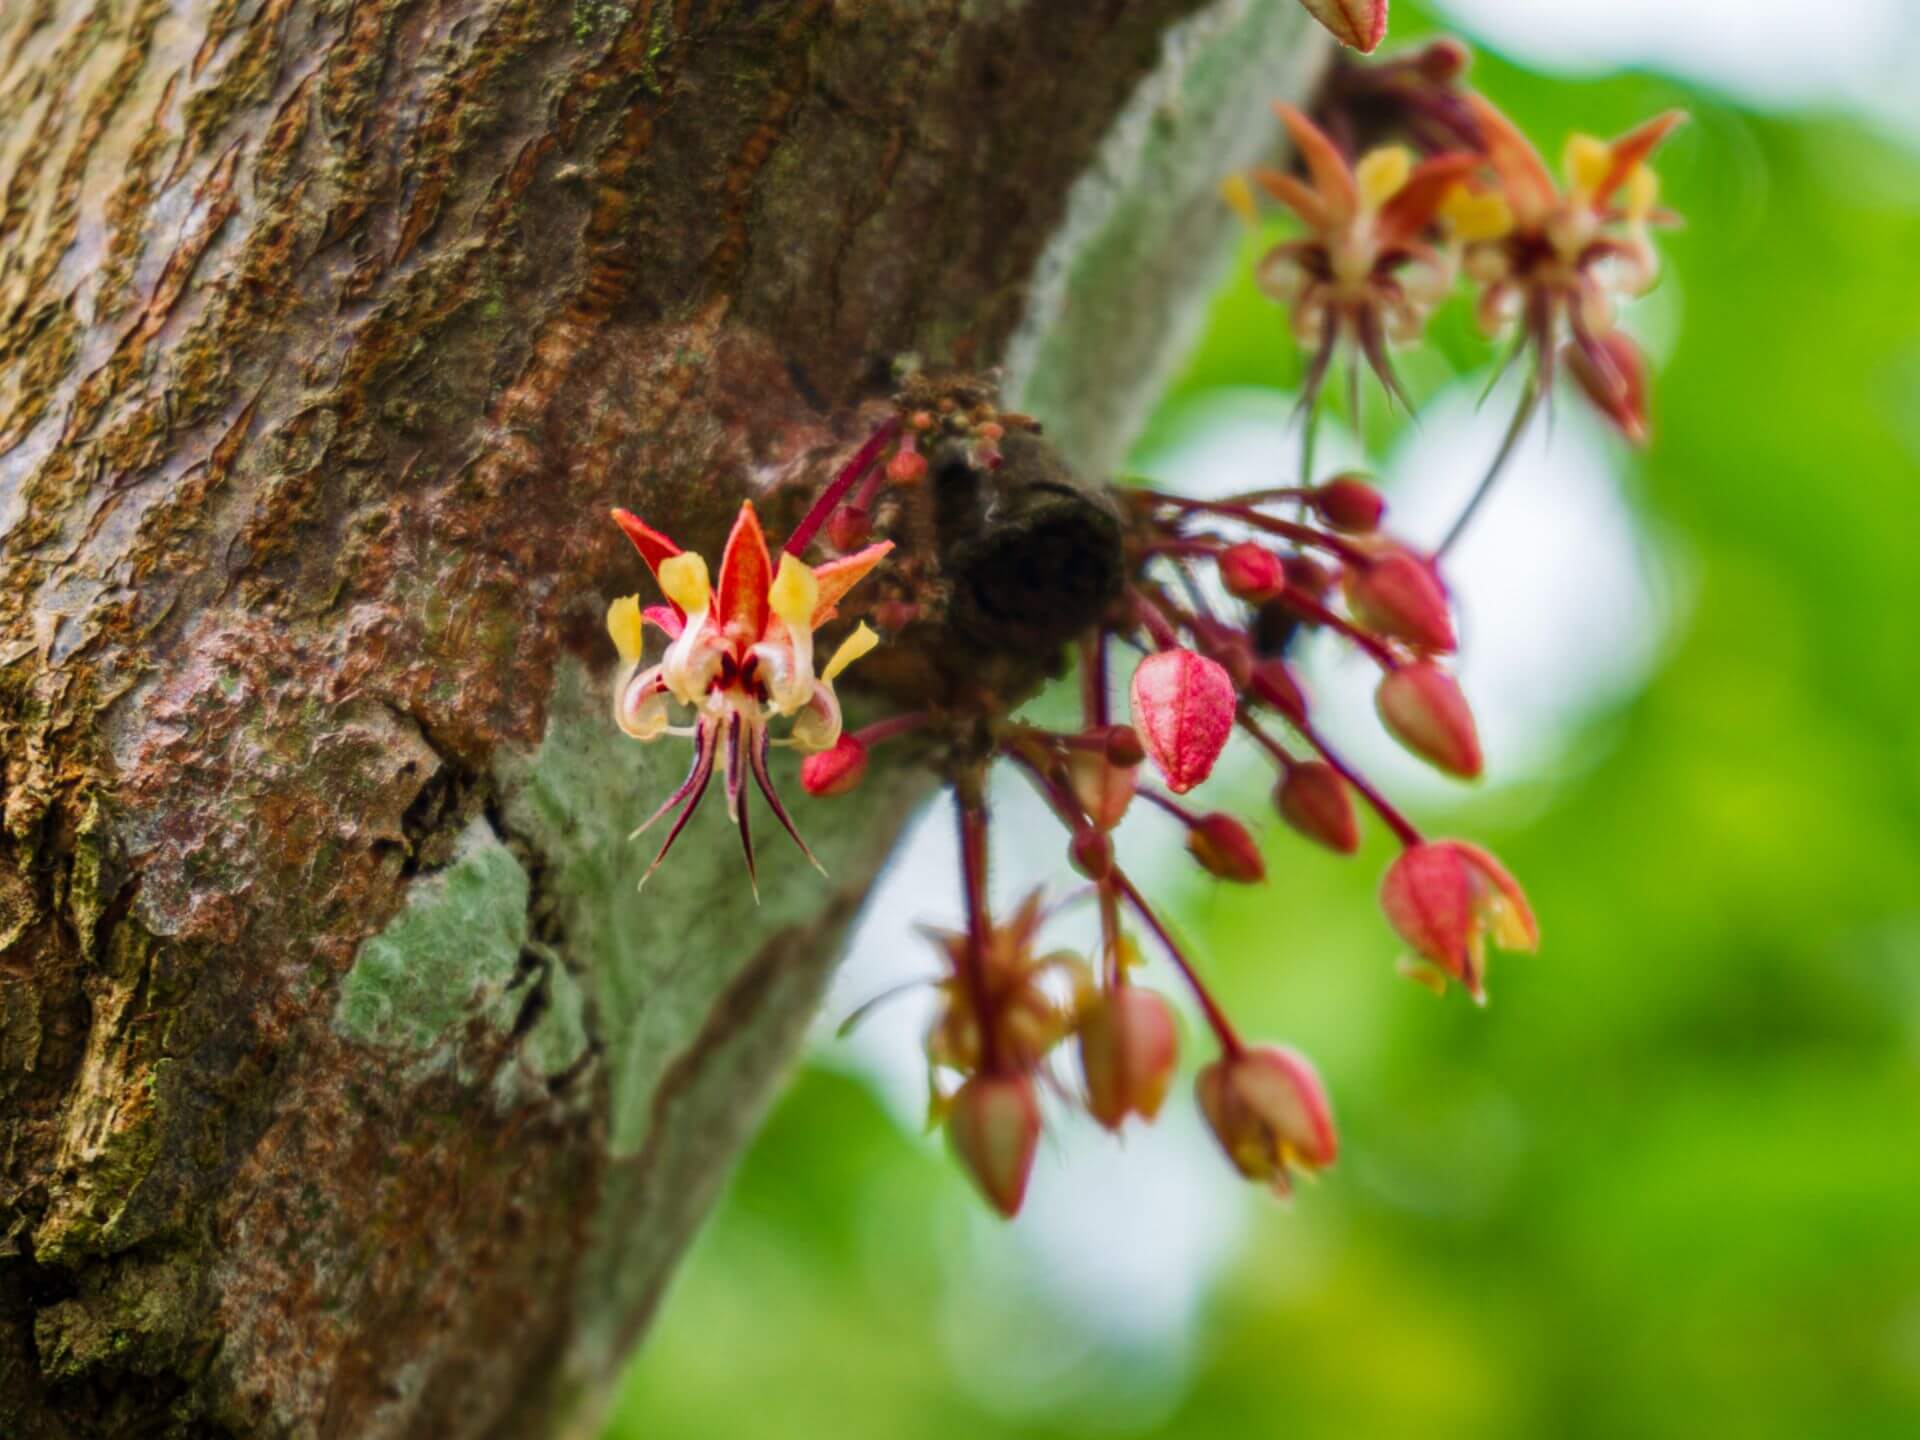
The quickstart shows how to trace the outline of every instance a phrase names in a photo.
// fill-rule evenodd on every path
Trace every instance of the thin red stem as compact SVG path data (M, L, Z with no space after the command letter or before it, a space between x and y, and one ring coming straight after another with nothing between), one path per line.
M1334 630L1367 654L1383 669L1390 672L1399 668L1400 661L1388 646L1319 602L1289 589L1282 594L1283 602L1310 622Z
M882 452L899 434L901 423L897 416L891 416L880 424L816 500L782 547L786 552L801 556L817 532L832 514L848 491L874 464Z
M1170 797L1149 786L1136 786L1135 794L1159 807L1189 827L1199 824L1199 817Z
M1154 491L1146 491L1151 498L1186 511L1219 515L1304 545L1324 549L1352 563L1363 564L1370 558L1365 550L1341 538L1307 525L1262 514L1251 506L1227 501L1206 501Z
M999 1074L997 1022L992 1012L992 999L986 973L985 943L990 923L986 895L987 847L987 820L985 808L978 795L968 796L957 787L956 792L967 932L965 980L980 1036L982 1073Z
M879 720L853 733L852 738L868 748L902 735L910 733L923 727L931 717L928 711L915 711Z
M1117 866L1111 871L1110 882L1154 934L1179 970L1197 1000L1208 1023L1227 1057L1236 1057L1245 1049L1236 1031L1195 970L1178 944L1125 874Z
M1403 846L1409 847L1423 843L1424 837L1412 823L1373 786L1323 740L1309 723L1295 723L1294 728L1335 772L1362 797L1389 827ZM1255 719L1243 711L1238 717L1240 725L1263 746L1289 766L1293 763L1278 742L1268 735Z
M1137 618L1152 638L1157 649L1179 648L1180 643L1178 633L1160 606L1136 589L1129 592Z

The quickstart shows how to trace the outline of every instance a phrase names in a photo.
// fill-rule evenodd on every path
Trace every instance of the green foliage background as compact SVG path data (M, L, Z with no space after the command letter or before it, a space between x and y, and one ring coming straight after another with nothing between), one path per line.
M1657 380L1657 445L1630 469L1635 505L1684 549L1696 593L1650 685L1589 722L1562 771L1516 796L1464 801L1445 828L1482 837L1525 879L1546 928L1542 955L1500 963L1484 1013L1397 981L1372 893L1388 854L1377 833L1357 864L1331 861L1271 832L1272 889L1229 893L1191 885L1181 915L1250 1031L1284 1036L1317 1057L1337 1099L1346 1149L1342 1164L1292 1208L1263 1207L1176 1356L1104 1349L1032 1297L955 1280L1003 1247L939 1149L903 1132L860 1083L825 1068L809 1069L784 1100L700 1242L627 1382L608 1440L1279 1435L1473 1437L1913 1436L1920 1433L1920 648L1920 163L1845 118L1766 116L1649 74L1584 81L1530 74L1482 53L1474 77L1554 154L1568 128L1611 134L1669 104L1695 112L1661 165L1667 199L1691 219L1664 247L1683 302L1676 343ZM1294 363L1278 317L1241 278L1225 291L1164 418L1220 387L1289 383ZM1456 301L1415 381L1427 387L1491 360ZM1395 44L1425 28L1397 4Z

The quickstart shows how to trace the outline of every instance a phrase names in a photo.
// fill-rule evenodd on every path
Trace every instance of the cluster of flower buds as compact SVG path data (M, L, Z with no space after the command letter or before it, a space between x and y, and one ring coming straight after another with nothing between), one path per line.
M1145 936L1193 998L1215 1051L1194 1080L1197 1105L1234 1169L1279 1191L1333 1162L1338 1147L1326 1093L1311 1063L1290 1049L1244 1042L1172 930L1116 860L1113 831L1138 810L1181 828L1192 861L1219 881L1253 886L1266 880L1266 856L1245 820L1190 801L1237 731L1274 765L1271 811L1300 837L1342 856L1356 852L1370 811L1399 846L1379 891L1384 918L1412 953L1405 972L1441 991L1451 982L1484 1001L1487 949L1534 950L1538 931L1522 889L1493 855L1464 841L1428 838L1328 741L1293 664L1294 641L1306 631L1329 636L1376 667L1378 720L1407 750L1450 777L1477 778L1484 762L1473 713L1451 669L1458 633L1439 557L1389 533L1383 497L1364 473L1314 480L1309 439L1299 482L1208 501L1136 486L1117 487L1127 576L1119 597L1079 641L1080 719L1071 730L1025 724L989 695L962 713L898 713L851 735L842 731L833 680L876 640L863 623L816 675L811 636L889 547L868 542L887 488L921 485L935 444L978 471L996 468L1006 431L1034 423L998 410L990 382L909 377L889 413L815 502L774 563L746 506L712 588L702 564L632 517L616 513L670 602L643 612L634 598L617 602L608 621L623 661L615 718L636 739L683 733L695 739L694 771L660 813L681 809L676 835L718 762L751 861L741 776L751 772L784 823L764 766L773 721L787 721L809 795L841 796L861 785L874 747L913 732L952 788L959 827L964 925L930 934L943 959L937 1014L926 1040L932 1116L991 1205L1010 1216L1022 1205L1043 1129L1042 1095L1061 1094L1110 1131L1157 1116L1179 1072L1180 1032L1169 999L1143 982ZM1612 300L1650 280L1653 184L1644 161L1675 121L1668 116L1610 145L1576 140L1563 195L1516 131L1485 102L1452 88L1465 62L1457 46L1439 44L1336 88L1365 102L1335 133L1371 134L1395 114L1419 119L1409 138L1427 157L1389 145L1351 161L1328 133L1297 110L1279 107L1308 177L1262 170L1254 180L1293 211L1309 232L1260 261L1260 284L1293 307L1296 332L1311 348L1308 405L1343 343L1403 401L1386 345L1415 338L1461 267L1484 288L1483 314L1520 317L1535 376L1490 481L1544 388L1563 337L1573 375L1622 430L1644 430L1645 373L1636 349L1612 327ZM1099 949L1091 957L1042 945L1050 905L1039 889L1000 919L988 904L988 770L1000 762L1026 777L1064 831L1065 857L1098 907ZM1355 0L1308 0L1336 33L1363 50L1378 40L1386 5ZM899 629L914 603L892 599L868 612L884 632ZM640 663L646 620L670 639L658 665ZM801 557L821 532L839 557L811 567ZM1242 182L1228 196L1251 213L1252 190ZM1114 656L1142 654L1123 680ZM692 724L672 725L674 705L692 711Z

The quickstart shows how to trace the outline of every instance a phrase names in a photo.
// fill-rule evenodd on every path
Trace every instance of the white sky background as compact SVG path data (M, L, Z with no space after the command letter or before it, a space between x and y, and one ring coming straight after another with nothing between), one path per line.
M1153 1420L1153 1394L1171 1397L1211 1279L1236 1251L1257 1196L1229 1174L1179 1093L1156 1129L1118 1147L1089 1121L1071 1119L1050 1131L1020 1223L1004 1227L983 1216L953 1266L947 1333L961 1372L1026 1378L995 1390L1001 1404L1023 1390L1033 1406L1092 1405L1113 1372L1086 1362L1102 1351L1133 1355L1135 1414ZM1571 727L1645 683L1685 596L1670 555L1641 531L1622 489L1628 452L1563 394L1553 432L1537 427L1452 564L1463 636L1462 680L1481 720L1494 788L1563 767ZM1757 108L1853 107L1920 138L1920 0L1438 0L1466 38L1542 69L1586 74L1642 66L1709 84ZM939 806L919 823L866 908L827 1005L825 1029L887 986L932 973L934 953L912 926L956 921L958 868L951 813ZM1472 387L1441 394L1380 466L1397 531L1431 544L1471 487L1511 408L1507 391L1476 413ZM1222 408L1147 467L1197 494L1243 488L1272 474L1276 455L1292 456L1285 398L1269 396ZM1362 765L1420 812L1462 792L1400 754L1371 721L1371 671L1322 646L1308 656L1309 679L1327 726ZM881 1008L851 1039L825 1041L819 1058L866 1075L909 1131L924 1118L925 1070L920 1048L932 1000L922 991ZM1025 789L1008 775L996 791L994 904L1005 907L1039 878L1068 882L1060 836ZM1140 874L1171 861L1180 838L1150 814L1129 817L1121 853ZM1013 1308L1037 1312L1056 1337L1044 1376L1008 1350L1017 1334L1030 1349L1033 1329L990 1323ZM1636 321L1657 351L1685 305L1672 279ZM1356 460L1332 434L1322 442L1329 465ZM1084 943L1069 923L1058 941Z
M1435 6L1474 40L1537 68L1590 74L1638 66L1718 87L1735 99L1764 108L1835 105L1859 110L1920 135L1920 88L1913 79L1920 62L1920 0L1435 0Z

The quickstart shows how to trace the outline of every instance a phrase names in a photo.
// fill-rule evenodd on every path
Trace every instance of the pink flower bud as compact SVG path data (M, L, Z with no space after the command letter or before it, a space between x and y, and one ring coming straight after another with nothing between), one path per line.
M1040 1134L1041 1119L1032 1081L1024 1075L975 1075L966 1081L952 1099L945 1124L954 1152L993 1207L1009 1219L1017 1213L1024 1198Z
M1343 44L1364 53L1371 53L1385 36L1388 25L1389 0L1302 0L1305 9Z
M1112 842L1106 830L1089 827L1075 829L1070 841L1069 858L1074 869L1086 878L1097 881L1105 879L1111 872L1114 858Z
M1345 573L1345 593L1356 620L1367 629L1427 651L1451 652L1456 644L1447 597L1431 567L1409 552L1394 548L1365 563L1349 566Z
M1229 593L1242 600L1257 603L1277 596L1286 586L1285 566L1278 554L1251 542L1241 542L1228 547L1218 556L1217 567L1222 585Z
M1255 700L1269 707L1295 726L1304 724L1309 713L1305 694L1283 660L1273 658L1257 663L1249 679L1248 691Z
M1264 860L1257 843L1245 826L1233 816L1222 812L1215 812L1202 817L1189 829L1188 849L1197 861L1214 876L1237 883L1248 884L1260 883L1265 877Z
M836 510L828 521L826 528L829 541L835 549L845 553L856 550L865 544L871 533L871 513L864 507L848 504Z
M1070 786L1094 826L1102 830L1112 829L1124 817L1133 797L1136 784L1135 768L1113 763L1102 752L1074 751L1068 755L1067 768Z
M1329 765L1315 760L1292 766L1275 790L1275 806L1287 824L1304 836L1339 854L1353 854L1359 846L1359 833L1351 797L1343 778Z
M1237 700L1231 677L1220 664L1187 649L1170 649L1148 656L1136 669L1131 685L1132 715L1146 749L1174 793L1184 793L1206 778L1223 750L1234 723Z
M1404 666L1385 675L1376 692L1376 708L1385 726L1406 748L1444 772L1466 780L1480 777L1483 759L1473 715L1455 680L1437 665L1422 663Z
M801 767L802 787L810 794L820 798L848 793L862 782L868 763L868 750L864 744L852 735L843 733L832 748L805 757Z
M1329 481L1313 493L1312 502L1316 511L1328 524L1338 530L1354 533L1371 532L1377 528L1386 508L1383 498L1365 478L1356 474L1343 474Z
M1160 994L1129 985L1102 992L1083 1009L1078 1030L1078 1046L1086 1085L1088 1110L1102 1126L1117 1131L1129 1113L1150 1121L1157 1115L1173 1079L1177 1060L1177 1030L1171 1009Z
M1202 1112L1232 1164L1247 1178L1267 1183L1282 1196L1290 1192L1290 1171L1297 1168L1311 1173L1330 1166L1337 1156L1337 1142L1326 1093L1311 1063L1294 1051L1279 1047L1261 1047L1222 1057L1205 1068L1196 1079L1196 1090Z
M1493 856L1478 847L1460 841L1444 840L1412 845L1391 866L1382 882L1381 905L1390 924L1417 954L1460 982L1476 1001L1484 1001L1485 943L1489 934L1500 949L1531 952L1538 947L1538 928L1527 899L1515 880Z
M1562 351L1568 370L1595 408L1633 444L1645 444L1649 437L1647 404L1648 392L1645 358L1631 339L1623 332L1613 331L1582 344L1570 342Z

